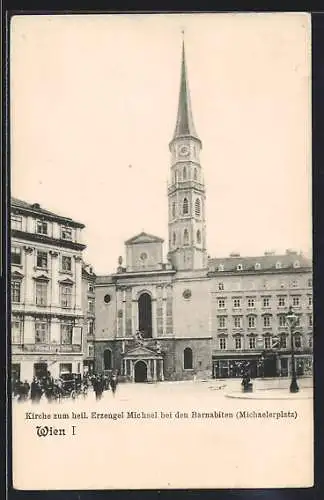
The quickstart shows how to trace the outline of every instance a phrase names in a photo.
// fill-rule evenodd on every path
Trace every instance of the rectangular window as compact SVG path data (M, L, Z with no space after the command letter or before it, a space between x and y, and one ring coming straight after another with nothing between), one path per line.
M300 326L300 318L301 320L300 316L298 316L296 317L295 326Z
M298 284L297 280L293 280L292 283L292 287L296 288L297 286L298 288Z
M72 240L72 228L65 226L61 226L61 238L64 240Z
M279 296L278 299L278 306L281 307L285 307L286 305L286 297L284 296Z
M235 349L241 349L242 347L242 338L240 337L236 337L235 340Z
M11 285L11 298L12 302L19 303L21 300L21 280L12 280Z
M255 317L253 316L249 316L248 319L248 327L251 328L255 328L256 324Z
M89 292L93 293L94 291L94 284L92 283L88 283L88 292Z
M40 282L36 282L36 304L39 305L46 306L47 304L47 290L48 286L47 282L46 282L38 281Z
M308 279L307 283L308 287L312 287L312 279Z
M92 299L88 299L88 312L93 314L94 312L94 300Z
M241 299L239 298L235 298L237 299L233 299L233 307L236 308L240 308L241 306Z
M23 333L23 322L21 318L15 317L13 319L12 317L11 330L11 338L12 344L20 344L22 343Z
M255 306L255 298L248 298L248 307L250 308L254 308Z
M221 308L219 309L225 308L225 299L218 299L218 308Z
M36 265L38 268L47 269L48 263L48 256L47 252L38 250L37 253L37 258Z
M288 326L286 324L286 316L284 315L280 315L279 318L279 325L280 327L284 327Z
M88 345L88 357L94 358L92 357L94 357L94 346L92 345Z
M313 297L312 296L308 296L308 306L312 306L313 304Z
M224 283L223 282L219 282L218 287L219 290L224 290Z
M16 215L12 215L11 218L11 229L14 230L22 231L22 216Z
M72 268L72 258L69 256L62 256L62 271L69 272L71 272Z
M61 323L61 344L70 345L72 344L72 339L73 327L72 323Z
M308 320L308 326L311 327L313 326L313 319L312 315L309 315Z
M66 308L71 308L72 306L72 286L70 285L61 285L60 289L61 295L61 307Z
M38 234L47 235L48 233L48 223L44 221L38 220L36 223L36 233Z
M226 338L220 338L219 340L219 344L220 350L226 350Z
M250 337L249 340L249 348L251 349L255 349L256 345L256 341L255 337Z
M93 335L94 333L94 320L89 320L88 323L88 333L89 335Z
M284 349L288 348L287 347L287 337L284 335L283 334L280 338L280 347Z
M312 350L313 346L313 337L311 336L309 336L308 340L308 344L309 348L311 348Z
M14 265L21 265L21 247L17 247L13 246L11 248L11 263Z
M218 322L219 328L226 328L226 318L225 316L221 316L218 318Z
M295 307L299 307L300 305L300 297L298 296L294 296L293 299L293 304L291 304Z
M234 317L234 327L237 328L241 328L242 326L242 318L240 317Z
M301 349L302 345L301 336L297 335L296 337L295 335L295 348L299 349L300 347Z
M59 370L60 375L64 373L72 373L72 364L70 363L60 363Z
M271 325L271 317L269 316L264 316L263 319L263 326L266 327L270 327Z
M264 345L265 349L271 349L271 337L265 337L264 341Z
M270 298L268 297L264 297L263 300L263 307L270 307Z
M35 323L35 343L38 344L47 344L48 342L48 323L45 321L36 320Z

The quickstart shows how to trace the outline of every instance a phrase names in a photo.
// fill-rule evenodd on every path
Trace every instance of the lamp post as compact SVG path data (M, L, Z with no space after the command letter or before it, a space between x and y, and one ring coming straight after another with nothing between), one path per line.
M290 333L291 345L291 353L292 373L292 377L290 387L290 392L292 393L296 393L300 390L299 389L297 382L296 368L295 363L294 337L294 328L296 324L297 320L297 317L292 310L292 309L291 305L288 312L286 316L286 321L287 321Z

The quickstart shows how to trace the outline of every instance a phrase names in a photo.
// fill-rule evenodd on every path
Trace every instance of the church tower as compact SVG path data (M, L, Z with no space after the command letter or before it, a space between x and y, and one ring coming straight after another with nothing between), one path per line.
M188 82L185 54L185 48L183 40L182 49L181 76L177 119L174 134L169 146L171 154L171 181L168 188L168 200L169 210L168 214L169 246L169 255L174 268L178 270L194 270L207 268L206 235L205 210L205 189L202 170L200 163L200 152L202 148L202 144L196 132L193 120Z

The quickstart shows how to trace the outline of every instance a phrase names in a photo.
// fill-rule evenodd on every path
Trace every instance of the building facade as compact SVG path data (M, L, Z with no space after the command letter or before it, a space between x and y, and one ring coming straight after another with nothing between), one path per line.
M131 381L178 380L213 377L218 378L238 376L243 362L249 361L253 376L288 376L291 371L291 355L289 334L286 322L287 306L292 305L299 318L295 334L296 362L299 376L312 372L312 265L304 256L290 250L281 256L267 252L262 256L242 257L236 253L222 259L208 258L206 244L205 184L200 158L202 144L194 125L188 82L184 43L182 53L179 101L175 131L169 146L171 155L170 178L167 195L168 205L168 254L165 260L163 254L163 239L143 232L125 242L125 264L120 256L116 273L96 277L96 306L95 369L99 371L117 369L124 378Z
M84 354L83 369L83 373L93 373L94 369L94 357L95 323L95 284L96 276L91 266L83 263L82 268L82 309L84 314L83 337L83 350Z
M85 247L82 241L82 230L85 226L69 218L63 217L43 209L37 204L30 204L13 198L11 204L11 327L12 373L13 380L31 380L34 375L42 376L49 370L54 378L62 372L83 372L83 346L82 329L84 321L82 306L82 253Z

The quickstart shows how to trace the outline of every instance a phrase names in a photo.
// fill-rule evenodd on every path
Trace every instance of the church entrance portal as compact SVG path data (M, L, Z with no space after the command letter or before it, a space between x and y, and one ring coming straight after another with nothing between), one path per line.
M138 361L135 365L135 382L147 382L147 366L145 362L143 361Z
M139 330L144 338L152 338L152 304L150 295L147 293L143 293L139 298L138 303L139 325Z

